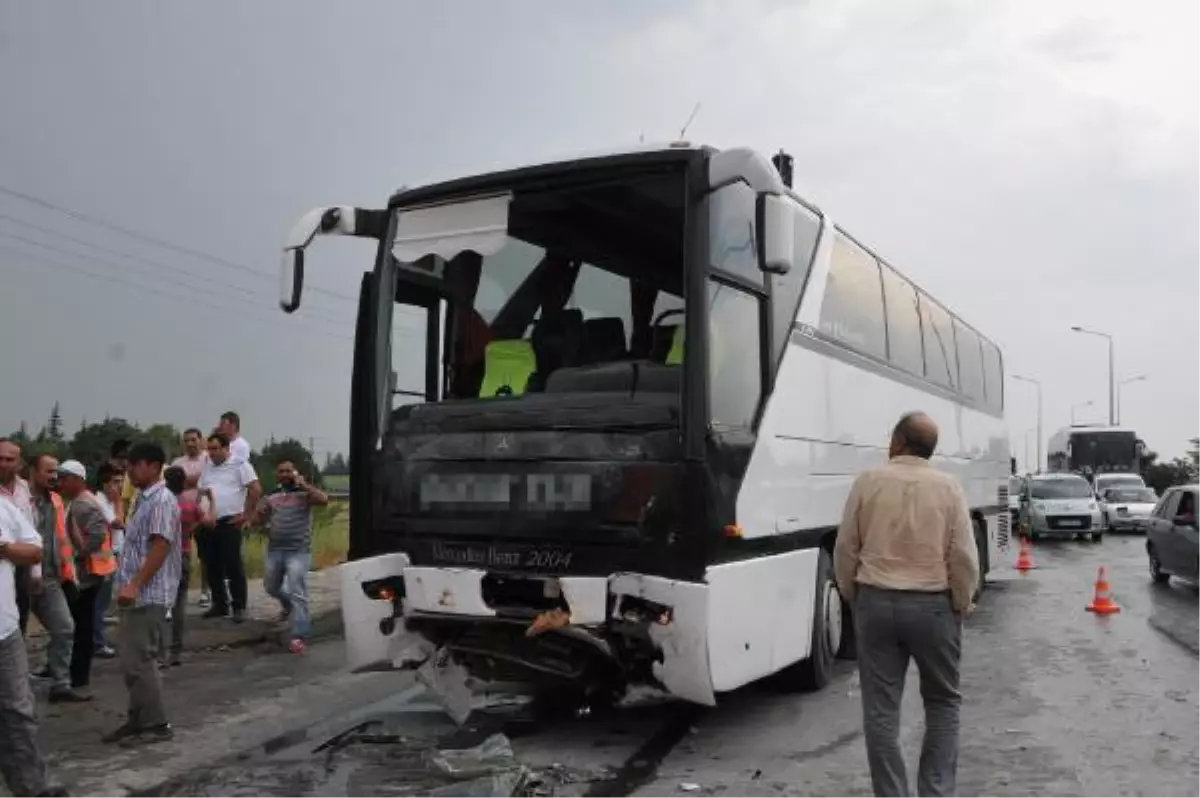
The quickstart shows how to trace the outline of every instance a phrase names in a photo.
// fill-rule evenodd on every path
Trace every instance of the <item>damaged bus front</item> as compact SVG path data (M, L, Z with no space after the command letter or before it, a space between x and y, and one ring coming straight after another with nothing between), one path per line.
M482 679L617 692L641 682L698 703L714 703L707 642L709 610L704 574L713 550L734 527L737 480L748 456L747 440L711 434L709 329L725 328L725 357L739 358L738 341L758 351L761 329L738 316L739 298L756 299L710 274L710 244L716 231L733 276L788 268L792 244L791 216L781 204L784 187L771 162L746 150L720 152L687 146L602 156L493 173L398 192L381 212L344 207L317 209L299 223L285 249L281 304L288 313L300 306L306 248L319 233L379 239L374 269L362 276L351 394L351 554L343 568L342 599L349 662L355 669L411 667L431 657Z

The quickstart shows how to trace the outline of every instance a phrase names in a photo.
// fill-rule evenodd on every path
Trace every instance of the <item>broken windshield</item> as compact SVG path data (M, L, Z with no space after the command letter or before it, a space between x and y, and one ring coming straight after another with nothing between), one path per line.
M443 396L448 399L514 397L546 391L555 373L638 360L667 365L676 326L682 324L684 195L681 174L660 169L613 179L514 190L507 196L507 230L502 239L493 232L473 236L476 248L456 253L447 261L428 255L397 270L397 299L406 301L406 279L415 274L435 277L445 298ZM393 371L416 376L424 365L411 363L416 345L393 346ZM410 254L419 233L393 245L393 252Z

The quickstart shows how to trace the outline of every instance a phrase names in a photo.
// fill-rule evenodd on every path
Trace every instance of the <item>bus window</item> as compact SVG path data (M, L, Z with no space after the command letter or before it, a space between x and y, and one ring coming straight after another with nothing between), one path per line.
M924 376L924 359L920 318L915 290L909 282L885 264L881 264L886 305L886 313L889 348L889 358L892 364L905 371L918 376Z
M791 269L784 275L771 275L771 300L773 308L773 342L772 357L777 361L787 343L810 268L820 231L821 219L803 206L795 205L794 258Z
M938 384L952 388L958 388L958 368L950 316L944 309L925 294L919 293L925 356L925 377Z
M762 393L761 348L760 344L759 301L753 294L716 281L709 281L709 360L711 395L710 400L711 423L715 427L753 428Z
M994 411L999 412L1003 410L1004 404L1004 392L1002 363L1000 351L992 342L985 339L982 341L986 394L988 406Z
M984 370L979 338L973 330L955 319L953 323L960 373L960 388L967 397L980 401L984 400Z
M879 266L874 257L840 233L835 234L830 268L820 314L819 328L826 335L857 351L882 359L886 358L886 332Z
M726 273L757 287L763 286L763 275L758 265L755 243L756 194L746 183L737 182L724 187L713 193L710 200L710 230L709 251L712 268Z

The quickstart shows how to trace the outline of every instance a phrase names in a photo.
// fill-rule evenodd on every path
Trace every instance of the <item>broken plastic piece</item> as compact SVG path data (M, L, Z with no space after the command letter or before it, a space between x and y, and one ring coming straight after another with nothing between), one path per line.
M525 633L527 637L533 637L552 630L567 627L570 622L570 614L561 608L539 613Z
M517 761L508 738L504 734L497 733L490 736L477 746L465 749L445 749L429 752L428 757L431 766L444 775L458 780L454 783L434 790L429 795L438 796L511 796L521 792L530 775L528 770Z
M478 745L464 749L441 749L430 753L431 764L445 775L459 779L476 778L489 775L519 766L508 738L503 733L497 733L490 736Z
M491 775L465 781L456 782L430 791L429 796L452 798L488 798L492 796L513 796L526 794L524 786L529 776L525 768L519 767Z
M447 649L438 649L435 655L430 657L416 672L416 679L426 687L437 701L457 724L462 725L470 715L472 706L472 692L468 682L468 673L464 667L455 660Z

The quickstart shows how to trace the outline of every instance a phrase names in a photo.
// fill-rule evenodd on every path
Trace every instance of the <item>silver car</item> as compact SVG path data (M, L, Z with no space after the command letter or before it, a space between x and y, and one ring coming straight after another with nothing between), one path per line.
M1157 504L1158 496L1152 489L1145 487L1110 487L1105 489L1100 496L1100 505L1104 526L1110 531L1140 532L1145 530L1145 522L1151 515Z
M1101 541L1104 529L1101 513L1090 483L1080 475L1066 473L1036 474L1026 481L1021 500L1021 515L1032 539L1036 540L1044 536L1081 539L1089 535L1093 541Z
M1159 501L1148 520L1143 523L1148 533L1146 542L1150 573L1155 582L1167 582L1172 575L1194 582L1200 581L1200 559L1197 528L1198 485L1193 485L1170 487Z

